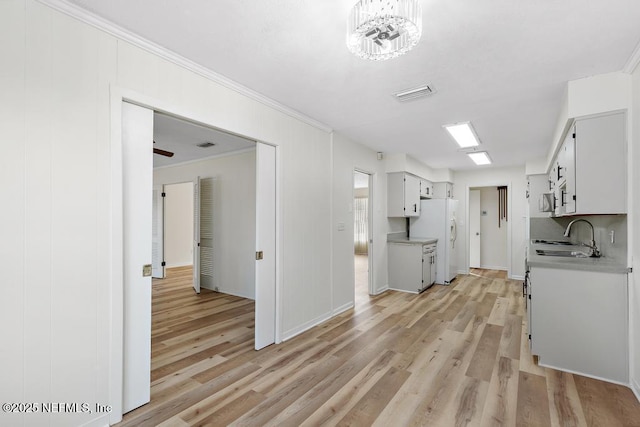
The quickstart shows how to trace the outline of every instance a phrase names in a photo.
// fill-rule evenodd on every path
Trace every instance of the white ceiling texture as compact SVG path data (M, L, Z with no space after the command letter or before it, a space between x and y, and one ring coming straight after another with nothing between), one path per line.
M441 126L454 122L471 121L482 143L481 148L489 151L495 166L523 165L526 160L544 157L550 147L567 81L598 74L622 70L632 55L640 39L640 0L423 0L423 34L418 46L404 56L381 62L358 59L345 46L346 18L356 0L215 0L184 0L177 2L150 0L72 0L75 4L176 53L307 116L377 151L408 154L435 168L468 169L477 167L460 151ZM391 94L427 83L438 91L431 96L401 104Z

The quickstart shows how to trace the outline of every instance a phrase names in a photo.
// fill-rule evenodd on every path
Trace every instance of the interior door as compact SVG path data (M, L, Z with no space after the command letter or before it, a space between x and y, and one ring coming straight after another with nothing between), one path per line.
M123 411L128 412L150 401L151 322L152 209L153 143L153 110L123 102L122 109L123 188L124 260L124 275L123 279L124 305Z
M199 212L199 276L198 287L195 289L198 294L201 286L208 289L215 289L215 287L214 240L215 229L214 222L215 194L215 178L199 178L199 189L198 200L199 204L198 208Z
M152 210L153 214L152 223L152 278L165 278L164 247L164 202L165 198L164 187L163 185L154 185L152 200L153 206Z
M255 349L259 350L275 342L276 318L275 306L276 302L276 167L276 148L262 143L257 143L256 148L256 245L255 310Z
M481 237L480 230L480 190L469 190L469 231L470 235L469 258L469 268L480 268Z

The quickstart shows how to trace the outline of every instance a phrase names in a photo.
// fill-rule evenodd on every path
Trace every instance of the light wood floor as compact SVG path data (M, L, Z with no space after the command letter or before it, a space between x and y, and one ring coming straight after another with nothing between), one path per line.
M197 297L190 287L190 269L169 270L169 278L153 283L152 402L126 415L121 426L245 425L250 426L348 425L405 426L636 426L640 425L640 405L628 388L536 366L528 350L521 282L475 275L459 276L450 287L435 285L419 295L390 291L370 299L356 311L350 310L285 343L257 352L253 350L253 301L205 291Z

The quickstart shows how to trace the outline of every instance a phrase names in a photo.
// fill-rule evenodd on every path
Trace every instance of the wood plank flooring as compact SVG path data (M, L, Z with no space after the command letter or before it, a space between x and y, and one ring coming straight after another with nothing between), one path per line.
M152 369L151 403L126 414L121 426L267 426L369 426L640 426L640 404L628 388L537 366L529 351L521 282L505 279L502 271L474 270L474 275L460 276L448 287L436 285L419 295L390 291L375 297L358 296L356 307L290 340L257 352L253 350L253 301L205 290L197 296L191 288L191 268L170 269L168 279L153 281Z

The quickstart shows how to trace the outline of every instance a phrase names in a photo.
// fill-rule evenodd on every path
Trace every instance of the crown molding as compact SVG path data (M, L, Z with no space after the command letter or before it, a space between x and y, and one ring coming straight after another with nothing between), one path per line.
M622 71L629 74L633 73L640 63L640 41L634 49L631 55L627 61Z
M294 118L328 133L332 132L331 127L284 105L272 99L234 81L178 54L166 48L144 38L66 0L35 0L40 3L107 33L166 60L193 72L214 82Z

